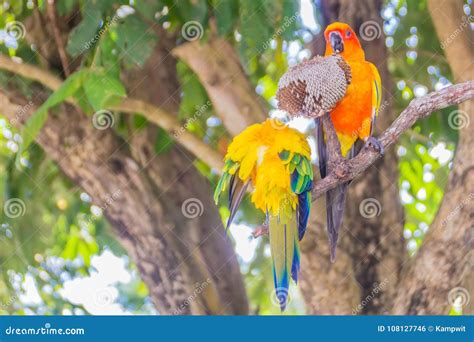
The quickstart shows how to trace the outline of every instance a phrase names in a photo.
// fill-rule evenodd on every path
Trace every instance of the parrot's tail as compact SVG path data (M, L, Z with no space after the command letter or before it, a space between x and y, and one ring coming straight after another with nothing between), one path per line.
M345 202L347 187L349 183L344 183L330 190L326 194L326 202L327 224L327 228L330 246L330 258L331 262L335 262L337 244L339 233L339 229L341 225L344 214Z
M331 262L335 262L337 244L339 233L339 229L341 225L344 213L345 201L346 193L349 182L337 186L326 193L327 228L330 248L330 258ZM328 160L327 151L324 136L324 131L321 118L316 118L315 122L319 169L320 169L321 178L325 178L328 172L327 168Z
M281 214L277 217L267 213L267 222L269 229L269 234L272 258L273 260L273 271L275 290L275 295L282 311L285 310L288 300L288 293L290 277L297 283L300 266L300 256L297 221L296 212L290 209L291 214Z

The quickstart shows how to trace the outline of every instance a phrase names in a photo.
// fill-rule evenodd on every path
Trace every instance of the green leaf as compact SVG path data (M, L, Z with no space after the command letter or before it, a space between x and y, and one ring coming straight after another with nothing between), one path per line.
M126 92L124 87L120 81L108 74L102 69L97 69L91 71L85 79L83 85L85 94L90 104L94 110L104 109L108 101L117 96L120 97L125 96Z
M98 64L106 69L108 74L117 77L115 78L120 78L120 63L118 57L117 45L113 36L117 34L112 29L101 37L97 53L97 60Z
M116 32L117 32L117 38L116 42L117 46L120 50L120 57L124 59L129 65L137 65L142 68L146 61L150 56L156 44L157 36L153 33L148 25L133 15L126 18L126 20L122 23L118 24Z
M138 131L148 126L148 120L144 117L141 115L137 114L133 116L133 128Z
M69 40L66 49L68 53L74 57L79 55L91 47L94 43L96 33L99 28L100 23L102 19L102 15L99 9L91 4L88 4L84 10L85 14L81 23L74 28L69 36Z
M29 119L26 123L22 131L22 135L23 143L21 147L24 151L36 137L47 119L48 114L48 110L64 101L68 98L73 96L80 88L83 82L84 77L87 73L87 70L81 70L68 77L59 89L55 91Z
M9 4L13 11L13 13L17 16L18 16L22 13L24 4L24 1L22 0L15 0L17 1L9 2Z
M289 40L294 38L294 34L297 28L298 12L298 8L299 4L295 1L283 1L283 11L282 9L283 14L278 27L276 33L281 32L281 37L285 40Z
M167 132L160 128L158 131L154 147L155 147L155 152L157 155L166 153L171 149L173 145L173 141Z
M197 21L201 24L204 25L207 18L207 5L206 1L202 0L182 0L174 2L174 6L177 10L177 14L180 19L184 23L188 21Z
M180 82L182 95L179 111L179 117L182 118L193 119L192 121L198 120L200 117L205 116L211 109L210 103L206 91L200 82L197 76L187 65L182 62L178 62L177 66L178 78ZM190 125L192 122L188 122Z
M155 21L156 19L155 17L156 13L162 10L164 6L164 4L159 1L155 0L140 0L135 2L134 6L143 16L149 20Z
M73 10L75 5L77 2L77 0L61 0L63 1L58 1L56 2L56 6L58 14L62 16L63 15L69 14Z
M80 241L79 237L77 232L74 232L69 238L63 251L61 256L65 259L69 260L73 260L77 256L78 250L78 245Z
M242 41L241 48L248 59L250 59L256 55L261 53L268 48L275 27L273 8L274 4L266 0L256 0L254 1L246 1L240 2L239 21L240 31L242 35Z
M238 4L237 0L214 0L213 3L214 11L217 23L217 28L219 36L225 36L230 33L231 33L233 29L238 18Z

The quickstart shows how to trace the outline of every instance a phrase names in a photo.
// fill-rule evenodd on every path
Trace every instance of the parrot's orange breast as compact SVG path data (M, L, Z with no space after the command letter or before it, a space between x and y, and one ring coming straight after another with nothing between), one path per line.
M347 61L351 68L352 78L352 83L348 86L346 94L336 106L331 113L331 118L337 132L356 137L364 138L360 133L367 131L362 129L364 121L372 116L372 89L374 80L372 70L368 62L364 61Z

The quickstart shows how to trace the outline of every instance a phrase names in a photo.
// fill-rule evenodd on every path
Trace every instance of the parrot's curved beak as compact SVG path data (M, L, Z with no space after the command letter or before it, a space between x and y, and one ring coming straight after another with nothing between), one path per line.
M340 53L344 51L344 45L342 37L340 33L336 31L332 31L334 32L330 32L329 37L330 43L332 48L335 53Z

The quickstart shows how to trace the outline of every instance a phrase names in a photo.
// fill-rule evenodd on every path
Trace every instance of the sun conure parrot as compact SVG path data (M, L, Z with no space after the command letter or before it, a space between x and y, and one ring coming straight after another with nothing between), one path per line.
M256 207L265 213L269 236L273 263L273 270L275 293L282 311L286 308L290 277L297 283L300 266L300 258L299 241L303 238L308 221L311 204L311 190L313 178L313 171L310 159L310 147L304 135L296 130L285 125L277 119L268 119L262 123L251 125L233 139L225 157L225 164L222 175L215 190L214 198L217 204L220 193L229 187L229 204L230 214L227 224L228 228L249 185L253 188L251 200Z
M348 24L337 22L328 25L324 33L326 44L325 56L336 54L342 57L350 67L352 78L344 96L330 112L330 116L340 142L342 155L349 158L355 157L366 143L371 145L383 154L382 145L372 136L376 119L381 103L382 89L380 76L376 66L365 60L365 54L357 37L353 30ZM346 190L348 183L344 183L326 193L327 223L331 254L331 260L334 262L339 229L343 218L345 197ZM316 118L317 146L319 158L319 165L322 178L327 175L327 157L321 118Z

